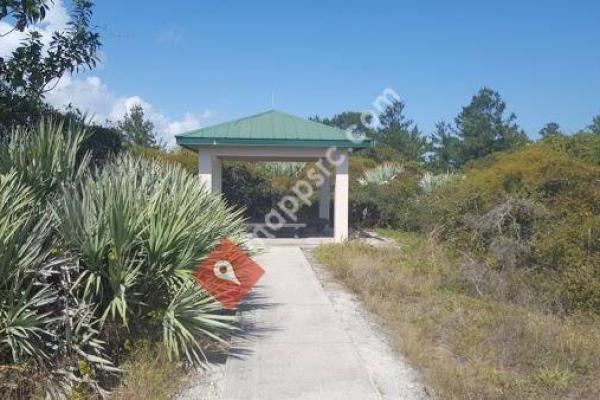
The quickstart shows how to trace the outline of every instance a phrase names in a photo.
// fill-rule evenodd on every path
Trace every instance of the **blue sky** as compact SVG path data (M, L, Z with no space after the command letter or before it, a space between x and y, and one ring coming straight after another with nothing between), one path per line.
M347 110L364 111L384 88L393 88L406 101L406 112L427 134L439 119L452 120L480 87L488 86L499 91L523 128L532 136L548 121L557 121L566 131L574 131L588 125L594 115L600 113L600 2L596 1L387 1L182 1L164 2L98 0L93 21L99 25L103 43L103 61L101 67L87 74L97 79L114 101L125 98L143 99L155 113L170 123L189 117L189 125L206 125L262 111L271 107L271 93L275 93L275 108L305 117L317 114L327 116Z

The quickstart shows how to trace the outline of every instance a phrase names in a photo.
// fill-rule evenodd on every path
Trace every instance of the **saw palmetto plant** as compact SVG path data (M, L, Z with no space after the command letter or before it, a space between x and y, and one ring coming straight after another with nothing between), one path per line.
M73 386L89 379L79 374L77 366L81 362L86 362L90 367L90 371L108 371L112 369L111 363L103 356L103 343L98 339L95 321L88 306L77 301L71 294L70 276L77 269L71 260L54 255L57 243L52 234L53 222L48 213L40 213L38 200L31 189L21 183L16 173L0 174L0 363L6 367L0 370L0 396L15 397L36 389L57 398L66 395Z
M85 130L50 121L43 121L34 129L16 128L8 142L0 144L0 398L67 397L74 391L102 393L105 377L116 372L119 359L115 349L124 347L123 341L149 340L164 343L171 357L199 364L204 358L205 341L222 340L222 333L233 329L233 317L223 312L219 303L199 286L191 272L224 236L242 243L244 228L240 214L227 206L220 197L208 193L195 177L179 167L127 156L116 159L93 172L89 169L87 156L79 153Z
M301 162L269 162L265 163L257 164L256 169L258 173L268 179L272 179L279 176L292 177L298 176L298 174L302 171L306 164L307 163Z
M50 119L42 119L34 129L23 127L16 127L12 132L7 144L0 147L0 172L7 172L13 169L19 176L20 180L31 188L38 199L44 201L50 196L58 192L63 184L75 181L84 174L88 167L89 161L89 155L85 154L81 155L78 154L86 135L86 129L80 125L74 124L67 126L64 121L58 121Z
M419 186L421 190L425 193L430 193L453 181L466 178L465 176L460 174L452 173L444 173L435 175L430 172L426 172L423 176L419 182Z
M399 176L404 172L404 167L395 163L390 162L386 162L372 169L365 171L362 177L359 178L358 181L360 185L365 186L369 184L380 185L386 185Z
M142 328L151 335L159 332L171 356L177 358L183 355L191 362L201 362L202 354L199 340L203 338L218 339L221 331L231 329L232 317L223 314L218 303L195 282L192 273L202 259L224 236L240 242L243 231L243 222L239 214L226 206L219 197L208 193L194 176L177 166L125 156L99 171L84 178L76 190L66 190L54 207L54 214L67 250L79 257L82 271L79 282L83 297L97 304L102 323L118 324L133 330Z

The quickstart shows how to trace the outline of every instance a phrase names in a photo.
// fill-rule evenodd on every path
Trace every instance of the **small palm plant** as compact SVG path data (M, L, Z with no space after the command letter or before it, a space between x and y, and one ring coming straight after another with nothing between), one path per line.
M453 181L464 178L464 175L452 173L444 173L435 175L430 172L426 172L423 176L419 182L419 186L424 193L430 193L439 188Z
M47 204L59 192L62 185L75 181L85 173L88 157L77 155L86 132L80 128L66 129L64 124L43 119L34 129L16 128L6 143L0 143L0 362L5 368L0 368L0 397L27 397L34 392L52 397L64 397L74 385L98 386L94 374L115 370L103 354L103 342L99 340L98 321L93 312L93 306L74 296L73 285L78 269L77 262L62 255L55 231L55 222L48 210ZM80 363L86 363L89 374L83 375L79 370Z
M223 331L231 329L232 316L222 314L220 305L198 285L192 274L199 263L224 236L240 243L243 237L244 227L240 214L227 207L220 198L207 192L194 176L177 166L125 156L92 175L85 177L76 190L66 190L53 209L59 225L59 231L69 252L79 257L82 270L80 285L83 297L97 304L103 323L117 324L131 330L141 329L147 332L160 334L172 358L186 357L191 363L202 362L203 354L199 339L206 338L218 339Z
M261 175L267 179L271 179L282 176L289 177L296 177L302 171L306 164L307 163L301 162L269 162L265 163L259 164L256 167L257 172Z
M53 397L61 397L67 394L73 385L86 382L96 383L78 372L79 362L85 362L91 371L112 370L111 363L103 356L103 343L99 340L95 321L88 305L78 302L71 294L71 272L77 268L70 260L55 255L57 243L52 234L53 222L48 213L40 213L38 202L33 190L21 183L16 173L0 174L0 363L9 367L0 371L0 397L37 390ZM3 376L6 371L11 372L10 376Z
M365 171L362 177L358 179L359 184L363 186L370 184L379 185L386 185L395 179L404 172L404 168L400 165L390 162L386 162L372 169Z
M171 357L200 364L204 358L202 339L221 340L221 333L232 329L233 316L225 314L216 300L205 292L191 274L201 260L224 237L243 243L244 226L240 214L227 206L220 198L205 191L196 178L179 167L125 156L105 165L102 170L89 171L87 155L79 154L85 130L43 120L35 130L16 129L7 143L0 145L0 398L29 397L66 398L74 387L102 392L99 383L105 375L116 371L109 359L114 359L115 348L123 345L123 337L113 338L113 333L125 332L128 338L158 339L165 344ZM104 349L110 349L113 358L106 356Z
M17 127L12 131L7 145L0 146L0 172L16 171L22 182L31 187L38 199L45 201L51 196L58 192L63 184L76 181L87 171L90 158L88 154L79 155L80 148L87 134L86 130L83 126L74 124L66 126L64 121L57 121L50 119L42 119L34 129L23 127Z

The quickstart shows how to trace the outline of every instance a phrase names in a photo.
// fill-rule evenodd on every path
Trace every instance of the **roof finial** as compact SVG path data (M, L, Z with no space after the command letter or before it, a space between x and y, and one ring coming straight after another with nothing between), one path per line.
M275 106L275 96L274 91L272 91L271 102L271 110L274 110Z

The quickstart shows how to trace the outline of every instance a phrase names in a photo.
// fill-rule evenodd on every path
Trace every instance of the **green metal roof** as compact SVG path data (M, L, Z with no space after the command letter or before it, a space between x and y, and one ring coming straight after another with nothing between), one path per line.
M224 123L176 135L176 143L184 147L195 148L209 146L256 146L279 147L328 147L361 148L371 146L371 140L367 139L357 142L350 139L346 131L277 111L273 110Z

